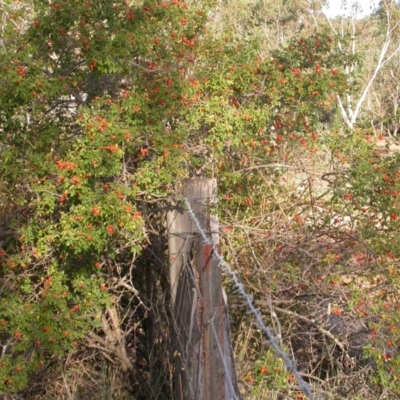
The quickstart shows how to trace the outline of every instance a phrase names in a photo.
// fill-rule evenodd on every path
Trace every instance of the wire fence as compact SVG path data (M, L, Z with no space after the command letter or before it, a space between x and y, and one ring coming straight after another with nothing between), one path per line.
M185 197L184 199L189 216L196 226L205 244L211 245L213 248L213 257L218 259L219 264L232 280L237 291L244 299L249 309L255 318L258 325L269 341L271 346L276 353L283 361L287 368L293 375L297 379L300 389L307 395L310 400L316 400L309 385L305 381L296 367L294 363L284 351L279 346L276 339L270 329L265 324L258 309L254 306L252 297L247 292L235 273L220 255L215 243L212 242L204 231L201 224L191 206L189 199ZM216 336L216 331L213 324L214 322L212 317L209 322L213 330L214 335ZM233 394L233 399L237 399L232 386L229 391ZM222 350L218 348L220 356L224 360ZM224 365L225 370L228 371L226 365Z

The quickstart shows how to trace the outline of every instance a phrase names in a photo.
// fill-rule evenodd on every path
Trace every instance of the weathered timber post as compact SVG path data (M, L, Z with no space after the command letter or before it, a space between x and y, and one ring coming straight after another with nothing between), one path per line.
M191 212L185 209L184 202L179 207L176 203L171 211L167 215L169 242L171 297L171 305L175 335L175 395L177 400L231 400L240 398L230 340L230 332L226 300L223 295L221 272L218 258L213 255L215 251L219 252L218 220L216 216L211 215L210 208L216 201L216 179L185 179L177 188L177 197L189 201ZM203 239L200 229L205 233L207 240Z

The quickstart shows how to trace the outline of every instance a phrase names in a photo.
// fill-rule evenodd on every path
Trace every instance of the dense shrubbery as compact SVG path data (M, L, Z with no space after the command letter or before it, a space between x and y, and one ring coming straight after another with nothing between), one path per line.
M396 350L398 280L399 176L396 156L383 158L376 155L367 130L343 131L336 119L336 98L351 91L343 66L357 61L336 47L337 38L324 32L296 38L288 46L261 58L257 41L239 44L228 35L211 38L206 21L213 2L188 4L180 1L149 1L130 7L127 1L32 2L31 8L3 6L4 26L1 53L0 125L1 129L0 270L1 278L0 337L3 348L0 363L0 393L25 393L32 377L61 373L55 364L71 356L84 362L88 349L95 349L94 367L107 361L118 365L131 381L132 395L158 398L168 385L169 357L165 356L169 345L163 297L168 290L162 209L173 196L173 184L201 165L206 176L218 178L225 255L253 293L257 304L268 314L276 303L285 347L292 349L301 368L299 349L308 341L298 333L304 320L321 353L303 372L329 390L334 388L318 380L335 372L335 384L348 386L345 364L338 360L345 357L346 343L339 345L326 332L333 329L322 317L328 302L331 315L367 321L370 338L365 356L374 358L377 383L398 392L397 381L389 378L399 368ZM250 344L238 335L236 341L243 349L238 357L241 376L290 395L292 378L282 371L282 366L262 346L260 338L249 330ZM235 336L246 319L231 298ZM254 366L248 368L245 361L253 349ZM374 295L362 289L361 282L367 282ZM258 385L247 391L263 396ZM331 353L327 340L342 354ZM139 379L138 369L151 372ZM313 304L313 309L304 311L302 304ZM330 130L322 129L322 123L330 123ZM322 363L330 353L329 367Z

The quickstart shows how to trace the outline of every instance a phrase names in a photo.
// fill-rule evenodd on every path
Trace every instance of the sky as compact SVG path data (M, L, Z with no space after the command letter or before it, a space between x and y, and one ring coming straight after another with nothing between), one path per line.
M352 0L348 0L345 2L348 6L348 10L351 9L351 4L358 3L361 7L361 12L357 12L357 18L362 18L369 14L377 5L379 1L377 0L357 0L359 1ZM343 7L342 9L343 0L328 0L329 7L324 9L324 12L330 17L334 17L344 13ZM349 15L349 11L347 11L346 15Z

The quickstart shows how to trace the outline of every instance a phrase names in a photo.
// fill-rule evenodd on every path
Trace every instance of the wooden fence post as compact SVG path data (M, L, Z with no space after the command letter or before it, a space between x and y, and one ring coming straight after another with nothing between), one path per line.
M223 295L221 272L218 259L214 254L215 250L219 253L218 219L210 213L210 208L216 201L217 184L215 179L198 179L185 179L177 189L177 197L186 198L190 205L191 213L186 210L184 204L178 207L177 203L167 215L169 242L171 297L171 307L173 316L175 353L175 394L177 400L231 400L240 398L230 340L230 332L226 301ZM207 240L201 235L200 230L205 233Z

